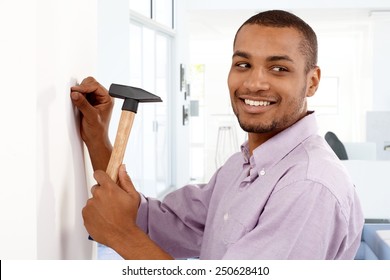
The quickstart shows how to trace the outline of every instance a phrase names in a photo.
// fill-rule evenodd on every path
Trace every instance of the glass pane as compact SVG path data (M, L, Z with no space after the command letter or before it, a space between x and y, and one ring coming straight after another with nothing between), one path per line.
M156 94L162 98L163 102L155 104L156 108L155 114L156 120L156 169L157 193L159 194L165 190L168 185L169 163L168 158L167 119L167 100L169 88L169 45L169 41L166 36L156 35Z
M155 10L155 16L152 17L158 22L170 28L173 28L173 0L155 0L154 3L155 3L155 7L154 12Z
M143 183L142 190L143 194L147 196L156 197L156 170L155 166L156 152L156 144L154 127L155 123L155 103L145 103L139 106L138 116L142 124L143 146L142 150L143 156ZM142 88L152 93L155 93L155 71L155 31L147 27L143 27L143 66L142 64L143 79Z
M151 103L139 106L137 116L133 124L132 135L129 140L128 150L126 153L124 161L128 164L128 168L132 173L132 178L137 187L145 196L156 197L163 194L170 185L170 154L168 138L169 134L168 115L168 97L171 86L171 41L171 37L165 35L157 32L151 28L146 27L138 23L130 22L130 85L142 88L155 94L161 97L163 101L162 103Z
M142 66L143 76L143 82L142 86L144 89L153 93L155 92L155 31L147 27L143 27L143 48L142 46L143 54L143 62Z
M141 150L143 142L142 135L142 126L138 117L138 115L132 127L131 137L129 138L129 142L127 146L127 150L124 159L124 163L126 163L128 169L132 176L132 180L134 185L142 189L143 183L143 174L142 165L138 161L134 161L134 158L142 158L142 150ZM143 52L142 47L142 27L139 25L131 23L130 26L130 33L129 37L130 41L129 48L129 63L130 77L129 81L131 86L142 87L142 56Z
M129 0L129 9L133 11L137 12L149 18L151 18L151 1L149 0Z
M130 68L130 83L132 86L141 87L142 85L142 27L138 25L134 24L130 24L130 64L129 62Z

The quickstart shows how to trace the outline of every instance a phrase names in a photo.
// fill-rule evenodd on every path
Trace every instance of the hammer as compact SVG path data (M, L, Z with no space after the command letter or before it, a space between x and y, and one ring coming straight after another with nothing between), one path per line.
M162 102L161 98L140 88L116 84L111 84L109 91L110 96L124 99L121 115L113 148L106 172L114 182L118 182L118 174L119 168L122 163L124 156L128 140L135 116L137 112L139 102ZM94 240L90 235L87 239Z
M118 182L118 172L123 160L128 140L135 116L137 112L139 102L162 102L161 98L140 88L116 84L111 84L109 91L110 96L124 99L121 115L115 140L112 153L108 164L106 172L114 182Z

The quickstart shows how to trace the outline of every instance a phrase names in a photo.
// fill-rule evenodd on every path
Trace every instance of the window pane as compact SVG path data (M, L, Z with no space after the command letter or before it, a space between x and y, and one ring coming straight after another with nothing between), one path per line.
M143 40L142 44L143 56L143 61L142 68L143 82L142 87L146 90L155 93L155 66L156 68L155 61L155 31L146 27L142 27L143 33Z
M171 28L173 28L173 0L156 0L154 1L155 5L155 14L154 19L158 22L162 24Z
M134 123L132 129L131 137L129 138L129 142L126 154L125 153L124 161L127 165L128 170L131 170L132 178L133 183L137 186L143 186L143 178L142 176L143 172L142 165L138 161L134 161L134 158L142 158L143 156L141 147L143 142L142 135L142 123L141 125L138 116L137 119ZM130 77L129 81L131 86L142 87L142 56L143 52L142 47L142 26L132 23L130 25L130 46L129 50L130 58L129 65L130 73Z
M129 0L129 6L130 10L137 12L149 18L151 18L151 1L149 0Z
M157 194L161 194L169 185L169 160L167 140L168 129L167 114L167 109L170 72L169 61L169 41L167 37L157 34L156 37L156 94L162 98L163 102L155 104L155 115L157 127L156 132L156 168L157 190Z
M142 27L134 24L130 24L130 64L129 62L130 68L130 82L132 86L142 87Z

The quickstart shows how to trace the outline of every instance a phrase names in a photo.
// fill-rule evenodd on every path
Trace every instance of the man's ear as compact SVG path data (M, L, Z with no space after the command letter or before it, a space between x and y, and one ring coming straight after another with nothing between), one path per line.
M313 96L317 90L318 88L321 76L321 71L319 67L317 65L315 68L309 71L308 84L308 88L306 96L309 97Z

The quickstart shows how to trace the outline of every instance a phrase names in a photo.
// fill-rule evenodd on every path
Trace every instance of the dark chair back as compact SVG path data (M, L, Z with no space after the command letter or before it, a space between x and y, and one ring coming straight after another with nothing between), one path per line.
M325 139L329 145L341 161L342 160L348 160L348 156L345 148L343 144L334 133L329 131L325 135Z

